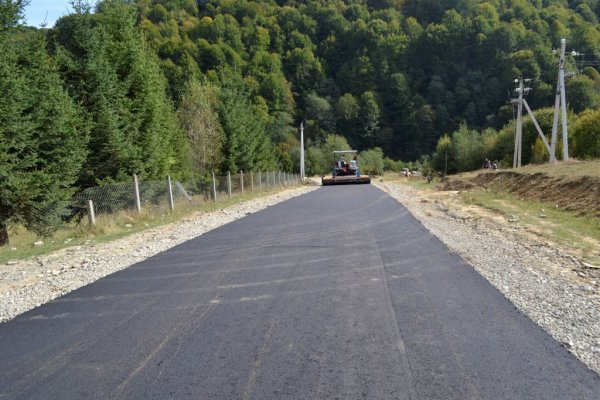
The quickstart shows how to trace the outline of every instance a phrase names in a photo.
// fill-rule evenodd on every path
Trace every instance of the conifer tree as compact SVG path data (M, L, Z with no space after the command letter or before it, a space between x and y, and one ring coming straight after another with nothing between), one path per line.
M177 122L175 112L166 94L166 82L153 55L147 49L144 37L135 25L135 9L128 2L121 0L107 0L98 4L96 15L83 8L79 13L64 17L56 23L55 35L58 46L56 50L64 79L68 82L71 93L87 110L92 131L88 159L79 185L90 186L106 181L126 179L135 172L143 179L158 179L167 174L180 173L187 165L188 153L185 138Z
M221 105L219 113L226 136L226 142L225 169L233 172L241 170L250 171L273 169L277 166L274 147L267 133L265 123L258 115L254 107L243 93L234 88L223 88Z
M68 207L73 190L72 186L77 178L86 154L85 149L88 138L87 131L83 123L82 110L76 105L63 88L58 73L46 52L46 43L42 33L9 25L19 20L20 7L13 8L14 16L6 15L7 5L14 2L0 0L3 24L0 34L0 109L0 246L8 243L8 225L20 224L41 236L49 235L61 224L62 218L69 213Z

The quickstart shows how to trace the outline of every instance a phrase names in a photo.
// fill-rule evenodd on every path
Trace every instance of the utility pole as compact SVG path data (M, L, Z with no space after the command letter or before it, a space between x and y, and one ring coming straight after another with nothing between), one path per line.
M513 162L513 168L521 167L522 140L522 116L523 100L524 84L524 80L521 76L521 78L515 81L519 83L518 94L518 100L516 101L518 106L517 118L517 122L515 136L515 144Z
M568 152L568 134L567 117L566 102L565 79L565 64L566 38L561 38L561 48L559 62L559 70L556 93L555 102L553 123L551 141L551 162L556 161L556 152L557 136L559 113L559 106L561 109L562 136L563 142L563 161L568 161L569 157Z
M556 162L556 156L557 134L559 114L559 109L561 100L560 91L560 78L557 78L557 86L555 100L554 110L553 123L551 137L551 146L550 159L550 163Z
M555 101L552 131L551 138L549 143L536 120L534 115L526 100L522 97L531 89L524 87L523 83L532 80L520 78L514 81L519 84L518 91L518 99L512 99L511 103L518 105L517 122L515 137L515 147L513 161L513 168L521 167L522 137L522 113L523 105L525 106L540 137L549 154L551 163L556 162L556 152L559 111L562 125L563 155L563 160L567 162L569 158L568 151L568 136L565 82L565 62L566 38L561 39L561 48ZM580 53L573 52L574 56ZM553 51L554 55L557 52Z
M511 100L511 103L517 103L518 107L516 132L515 133L515 146L513 162L513 168L521 167L522 141L522 115L523 107L524 105L546 149L550 155L550 159L552 160L552 149L538 123L533 112L527 102L523 97L526 94L532 89L524 86L524 82L528 82L532 80L520 78L514 81L519 84L517 91L519 96L518 99Z
M305 172L304 151L304 131L303 124L301 121L300 130L300 177L302 182L304 181L305 177Z

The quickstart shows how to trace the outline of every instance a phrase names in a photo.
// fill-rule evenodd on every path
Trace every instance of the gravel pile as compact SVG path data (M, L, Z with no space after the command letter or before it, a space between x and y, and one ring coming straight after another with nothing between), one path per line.
M112 273L125 268L172 247L201 235L211 230L280 202L316 189L316 186L308 187L304 186L261 197L210 213L198 213L182 221L147 230L118 240L99 244L89 243L85 245L70 247L50 254L0 266L0 323L9 320L22 313Z
M468 262L484 277L510 300L522 312L537 323L583 362L596 372L600 374L600 278L599 271L587 268L581 261L548 243L533 240L522 235L517 221L504 225L491 220L474 219L437 201L430 201L419 195L418 191L409 186L385 182L375 182L376 185L403 204L421 223L447 246Z

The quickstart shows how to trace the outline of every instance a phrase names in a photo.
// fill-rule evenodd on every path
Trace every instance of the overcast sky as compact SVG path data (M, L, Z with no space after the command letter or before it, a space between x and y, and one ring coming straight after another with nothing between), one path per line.
M47 28L53 27L57 19L69 13L72 7L69 4L69 0L30 0L30 4L26 9L26 24L32 26L39 27L45 20L47 23Z

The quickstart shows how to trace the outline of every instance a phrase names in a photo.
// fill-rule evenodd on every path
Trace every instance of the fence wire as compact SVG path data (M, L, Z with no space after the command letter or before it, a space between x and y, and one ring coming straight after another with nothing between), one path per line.
M212 179L192 182L171 181L171 188L174 204L183 202L195 205L208 202L216 202L243 194L268 190L280 187L292 185L299 182L299 175L275 171L262 171L216 176ZM135 185L133 181L89 188L77 193L73 198L72 205L74 214L84 215L89 199L93 202L94 211L96 215L117 213L117 212L136 209ZM167 180L163 181L142 181L138 183L139 196L141 209L146 210L163 209L168 206L169 197L167 185Z

